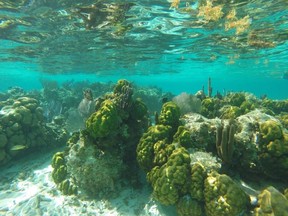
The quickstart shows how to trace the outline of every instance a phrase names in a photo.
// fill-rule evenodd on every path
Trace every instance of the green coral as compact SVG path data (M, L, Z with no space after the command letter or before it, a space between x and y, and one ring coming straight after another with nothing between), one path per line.
M208 176L205 181L204 186L205 208L206 216L226 216L228 215L235 216L243 214L247 209L247 207L250 202L250 198L245 193L229 176L225 175L221 175L216 172L211 172Z
M197 162L191 166L191 184L189 190L191 197L199 201L204 201L204 180L205 180L207 176L207 172L205 168L201 163Z
M190 159L188 151L185 148L181 147L174 150L168 159L167 163L160 167L157 166L152 169L150 173L148 173L147 178L151 183L153 188L153 194L154 198L160 202L165 205L171 205L176 204L181 196L187 194L190 181L188 181L190 174Z
M144 117L142 116L147 116L148 111L147 107L143 101L139 98L138 98L133 101L131 109L132 111L130 115L132 119L137 119L135 120L141 119Z
M201 107L200 114L208 118L214 118L218 116L219 114L218 112L222 105L221 104L221 100L217 98L205 98L202 102Z
M254 216L273 216L271 215L278 216L287 216L288 214L288 201L286 197L272 186L269 186L261 192L258 196L258 205L255 209L254 212L255 212Z
M121 122L121 118L119 117L116 104L111 100L107 99L102 104L100 109L92 114L87 120L86 123L86 128L92 138L102 138L113 134L113 132L117 132L117 128L118 129Z
M221 119L234 119L242 114L242 110L239 107L235 106L226 106L221 109Z
M232 106L236 106L239 107L243 104L242 103L246 101L245 93L239 92L241 93L231 93L226 96L228 97L225 97L225 99L228 103L229 104Z
M58 185L60 191L65 195L73 195L77 194L77 188L74 184L70 184L72 183L67 179L63 181Z
M137 160L141 168L146 172L152 169L154 165L153 162L155 154L154 153L154 147L155 143L161 140L168 139L168 143L172 138L172 129L170 126L160 125L154 125L156 126L151 126L149 127L147 132L143 134L143 135L140 140L136 150L137 156Z
M154 146L154 155L153 166L160 166L164 165L167 161L169 157L175 149L176 148L175 145L171 144L168 144L168 143L167 139L163 139L165 140L160 140L155 143Z
M288 157L287 159L288 151L288 133L283 133L281 139L276 139L267 143L261 145L263 145L259 154L259 158L264 170L267 175L273 178L285 178L288 174Z
M117 81L117 83L114 88L113 93L116 94L123 94L127 88L132 88L132 87L129 81L128 81L124 79L121 79Z
M282 114L279 118L279 119L281 122L284 128L286 128L288 131L288 114Z
M174 102L170 101L163 104L159 117L158 121L159 119L159 124L168 125L175 129L177 129L180 123L179 119L181 114L180 113L180 108Z
M177 143L186 148L191 148L193 143L192 142L191 135L188 129L183 126L179 126L177 131L173 137L173 142Z
M268 120L264 122L260 125L260 129L262 140L263 138L262 142L267 143L276 139L281 139L283 136L281 124L273 120Z
M187 195L181 197L178 202L176 206L178 216L202 216L203 214L203 208L201 203L196 200L192 199L191 196Z
M64 180L66 179L67 173L67 167L65 165L61 165L61 166L55 169L53 169L52 173L52 177L54 181L56 184L60 183Z
M274 113L279 114L282 112L286 112L287 114L288 110L288 100L278 100L276 101L268 99L266 99L262 101L261 106L264 107L265 107L273 111Z
M240 108L241 110L242 115L243 114L245 114L253 110L258 106L254 105L256 104L250 101L246 100L241 104Z
M52 177L55 183L58 184L62 182L62 181L66 179L67 173L67 167L64 158L64 153L62 152L58 152L53 156L52 160L52 164L51 164L54 169L53 169L52 173Z

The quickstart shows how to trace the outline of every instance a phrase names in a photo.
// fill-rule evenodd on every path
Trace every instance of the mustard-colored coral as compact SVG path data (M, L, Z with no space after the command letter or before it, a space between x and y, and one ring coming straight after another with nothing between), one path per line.
M154 165L154 155L155 157L154 149L154 145L159 141L167 139L169 140L167 142L171 141L172 137L172 128L169 126L160 125L156 125L148 128L148 132L144 133L140 140L136 150L137 156L137 160L140 167L146 172L152 169ZM159 152L160 148L158 147L157 151ZM169 139L170 136L170 141Z
M255 208L255 212L254 216L287 216L288 214L288 201L286 197L272 186L269 186L261 192L258 196L258 206Z
M281 124L273 120L270 120L266 121L260 125L260 130L263 141L263 142L268 143L276 139L281 139L283 136L282 127L281 129Z
M246 211L247 207L250 202L250 198L245 193L229 176L225 175L221 175L216 172L211 172L205 180L204 187L205 207L205 211L207 216L225 216L229 215L233 216L240 215Z
M111 100L106 99L102 104L101 108L90 116L87 120L86 123L86 127L91 137L96 138L102 138L108 135L112 135L114 130L116 132L119 127L121 120L118 114L116 104L114 104L112 100Z
M177 130L178 127L180 123L179 120L181 114L180 113L180 108L174 102L170 101L170 102L165 103L162 107L159 117L159 124L168 125Z
M181 147L173 151L173 152L168 159L167 163L160 167L154 167L148 175L148 179L152 184L153 190L153 194L154 198L160 202L165 205L172 205L177 203L180 197L188 192L189 183L191 183L186 179L189 179L190 173L190 159L188 151L184 148Z
M194 199L192 199L190 195L186 195L182 197L181 197L178 202L176 206L176 209L179 216L202 216L203 214L203 210L202 203L201 203Z
M191 184L189 190L191 197L199 201L204 201L204 181L206 178L207 177L207 173L205 168L201 163L197 162L191 167Z

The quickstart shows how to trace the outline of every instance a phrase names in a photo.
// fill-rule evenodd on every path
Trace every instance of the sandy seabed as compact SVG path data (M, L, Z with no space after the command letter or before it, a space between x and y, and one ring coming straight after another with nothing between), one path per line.
M105 200L82 199L77 196L63 196L54 183L51 176L52 169L51 165L51 159L55 151L45 153L31 154L7 165L1 168L0 177L0 215L11 216L60 216L84 215L127 216L141 215L160 216L165 216L176 215L175 210L161 205L151 198L151 190L147 184L141 188L136 190L128 186L123 189L116 198Z

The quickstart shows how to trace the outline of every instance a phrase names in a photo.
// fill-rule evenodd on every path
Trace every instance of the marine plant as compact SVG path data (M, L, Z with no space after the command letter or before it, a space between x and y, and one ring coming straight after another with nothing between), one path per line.
M203 17L205 20L210 21L217 21L221 18L223 17L224 13L222 12L223 6L221 5L213 6L213 5L212 1L208 0L206 1L206 5L202 5L199 7L199 11L197 16L199 17Z

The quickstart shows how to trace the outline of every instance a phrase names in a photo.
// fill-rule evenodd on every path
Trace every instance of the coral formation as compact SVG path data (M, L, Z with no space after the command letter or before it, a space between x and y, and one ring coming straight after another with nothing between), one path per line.
M13 100L13 102L6 102L8 105L3 106L0 112L0 121L1 125L0 140L0 149L1 155L0 159L0 164L4 164L11 160L11 159L29 152L36 148L44 148L55 146L59 146L67 141L67 134L65 130L58 126L54 124L46 124L43 112L43 110L40 106L39 101L33 98L29 97L20 97Z
M225 163L231 163L232 158L234 150L234 136L236 131L235 124L232 122L234 121L229 121L228 124L221 125L217 128L216 135L216 147L218 155L222 160Z
M266 188L258 195L258 205L255 209L255 211L254 215L257 216L264 216L273 215L278 216L282 215L284 216L288 215L288 201L286 197L276 189L274 187L270 186Z
M192 216L190 215L197 216L202 216L203 214L203 208L201 204L195 200L190 197L192 196L186 195L182 197L181 197L178 202L176 206L177 212L178 215L181 216Z
M204 180L206 179L207 175L207 171L205 167L199 162L197 162L191 166L191 182L189 190L191 197L196 200L202 202L204 201Z
M168 125L172 127L172 128L176 130L180 123L179 120L181 114L180 113L180 108L173 102L171 101L164 104L163 104L159 117L159 124Z
M205 211L207 216L212 216L241 215L246 211L248 206L250 202L249 196L247 196L235 182L228 176L223 174L218 174L217 172L213 172L207 175L209 176L205 179L204 187L205 207Z
M143 134L138 144L136 152L137 152L137 160L140 167L146 172L150 170L154 167L153 163L155 154L154 151L154 147L155 143L160 141L163 140L168 139L168 144L170 140L171 141L173 135L171 126L158 125L154 125L156 126L151 126L149 127L147 132Z
M180 197L188 192L189 181L186 180L189 179L190 171L190 159L188 151L185 148L181 147L174 150L164 165L160 167L157 166L152 169L147 175L148 180L151 184L153 188L153 194L154 198L160 202L165 205L171 205L176 204Z
M63 157L66 164L59 167L54 167L52 176L62 192L68 194L76 187L81 191L100 198L107 197L112 194L117 192L117 187L120 187L120 180L127 169L133 169L136 159L136 145L139 141L140 137L147 128L148 124L147 108L141 100L132 98L133 91L132 86L127 80L119 80L115 86L113 93L107 94L100 100L95 112L86 120L86 128L72 135L68 142L68 149L64 153ZM55 160L60 161L62 159L57 159L59 155L55 155Z

